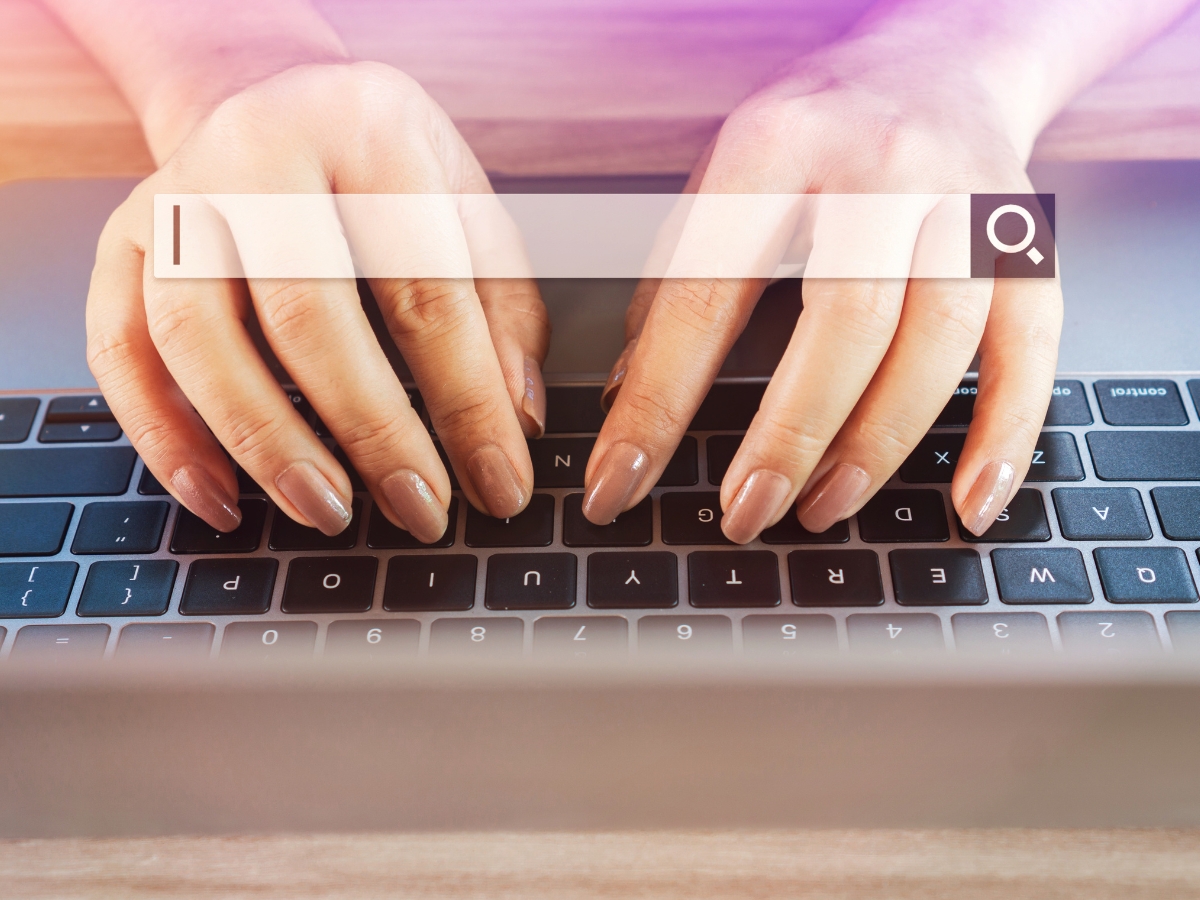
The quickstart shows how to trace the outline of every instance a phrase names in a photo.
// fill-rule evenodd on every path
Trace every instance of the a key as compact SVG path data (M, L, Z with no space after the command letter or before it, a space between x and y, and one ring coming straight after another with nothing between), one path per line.
M1152 535L1140 493L1134 488L1057 488L1052 493L1063 536L1070 540L1149 540Z
M952 479L966 436L960 433L934 433L926 436L920 441L900 468L901 479L907 483L949 483Z
M596 438L545 438L529 441L528 446L534 472L534 488L570 487L583 487L585 468Z
M927 489L908 489L904 490L880 490L858 513L859 530L862 540L868 542L946 542L950 537L943 497L940 491Z
M661 495L660 500L662 539L665 544L690 544L727 545L731 543L720 530L721 509L718 492L669 492Z
M747 615L742 621L743 650L746 656L755 657L795 659L835 652L839 649L835 619L829 615L808 614L804 615Z
M973 417L973 411L977 393L977 382L973 380L964 380L955 390L952 396L934 422L934 427L964 427L969 426Z
M978 537L968 530L958 520L959 534L964 541L975 543L1025 542L1040 542L1050 540L1051 534L1046 515L1042 495L1038 489L1021 488L984 534Z
M121 436L122 430L117 422L97 422L93 423L45 423L39 432L38 441L42 443L82 443L115 441Z
M1097 477L1103 480L1124 481L1200 481L1200 431L1178 432L1108 432L1088 432L1087 439Z
M542 617L535 621L533 635L533 651L535 656L559 659L570 659L588 661L620 659L626 656L629 648L628 623L622 616L564 616L560 617Z
M689 435L684 435L658 481L656 486L663 487L688 486L696 485L698 481L697 442L695 438Z
M422 549L445 548L453 545L456 531L459 501L456 497L451 499L448 511L448 522L446 530L439 540L430 544L423 544L406 531L391 523L376 504L372 510L368 527L367 546L373 549Z
M310 658L314 655L317 633L316 622L300 621L281 622L233 622L226 625L220 650L221 657L242 660L278 660Z
M219 532L186 509L180 508L171 541L170 548L172 553L182 554L235 553L248 553L258 549L268 508L267 500L242 498L238 504L242 514L242 522L234 531L226 533Z
M499 547L530 547L547 546L553 541L554 519L554 497L546 494L534 494L525 510L515 516L504 519L497 519L480 512L473 507L468 507L465 537L466 546L478 548Z
M39 401L35 398L0 398L0 443L18 443L27 439L39 406Z
M520 618L445 618L435 620L430 626L429 651L432 656L453 656L463 658L491 658L518 657L523 653L524 623Z
M361 619L346 621L335 621L328 625L323 653L327 658L379 660L392 660L417 657L421 625L419 621L411 619Z
M394 556L388 564L382 608L391 611L445 611L470 609L474 606L477 569L477 558L469 555Z
M605 414L600 404L602 386L596 385L577 386L563 385L547 385L546 390L546 434L577 433L598 433L605 421Z
M898 603L907 606L950 605L981 605L987 603L988 597L979 554L975 550L956 549L898 550L890 552L889 557L895 596Z
M1097 380L1094 385L1102 416L1108 424L1121 426L1151 426L1187 425L1188 419L1176 383L1168 380Z
M1057 618L1064 651L1081 653L1112 653L1117 654L1152 653L1160 650L1161 646L1153 618L1148 613L1107 611L1103 612L1062 612Z
M706 439L707 469L707 477L710 484L720 486L727 471L743 440L744 435L715 435Z
M1081 382L1073 380L1061 380L1055 382L1044 426L1058 426L1089 425L1093 424L1093 419L1088 403L1086 392Z
M89 447L85 448L61 448L13 449L0 451L0 498L122 495L128 487L137 454L132 447Z
M294 558L289 564L280 610L286 613L334 613L363 612L372 608L378 563L375 557L308 557Z
M132 659L162 661L189 660L201 660L209 658L216 627L208 623L132 623L124 627L119 634L115 654L116 659Z
M362 516L362 499L354 498L352 506L352 518L350 524L340 533L332 536L326 535L317 529L301 525L280 511L275 514L270 534L269 543L270 549L276 551L321 551L353 549L356 545Z
M0 556L30 556L53 555L60 550L73 513L73 504L53 501L53 503L20 503L0 505Z
M108 561L91 563L76 610L78 616L152 616L166 613L179 564L172 560L142 560L138 561Z
M1026 475L1025 482L1057 482L1080 481L1085 478L1074 436L1066 432L1043 432L1037 440L1029 469Z
M1150 547L1124 548L1109 547L1095 549L1094 555L1105 595L1111 603L1188 603L1197 601L1197 595L1185 554L1181 549L1172 547Z
M726 654L732 651L732 623L728 617L716 615L671 615L667 616L643 616L638 622L638 652L644 654L658 654L681 657L697 657Z
M957 613L951 618L956 648L960 652L994 655L1015 655L1045 653L1053 650L1048 626L1045 617L1037 613L1013 613L996 615L983 613Z
M831 544L849 542L849 524L847 519L836 523L824 532L818 534L810 532L799 523L794 509L789 508L780 521L763 531L760 536L762 542L768 544Z
M747 383L716 383L710 389L687 430L692 431L745 431L749 426L760 405L766 386L766 382Z
M494 554L488 559L485 589L485 605L490 609L507 610L530 609L566 609L575 606L577 560L573 553L540 553L536 554Z
M861 653L908 655L941 651L945 649L941 620L935 614L856 614L848 616L846 621L850 650Z
M45 422L73 422L77 423L114 421L114 417L103 395L87 395L85 396L67 396L54 398L50 401L45 418Z
M136 501L132 502L95 502L84 506L70 551L75 554L133 554L154 553L158 548L170 507L165 501Z
M590 607L600 609L670 608L678 605L678 583L677 560L672 552L598 552L588 556L587 602Z
M272 558L253 559L224 559L202 560L191 563L179 607L179 612L184 615L235 615L262 614L269 611L279 562Z
M1151 492L1164 535L1171 540L1200 540L1200 487L1155 487Z
M634 507L620 514L614 522L603 526L597 526L586 519L582 512L583 493L569 494L564 498L563 543L573 547L595 547L644 546L650 544L652 539L652 508L651 499L647 497Z
M110 629L107 624L68 625L64 624L47 625L26 625L17 632L10 655L11 659L42 662L70 660L75 661L98 660L102 658L107 645Z
M1200 654L1200 611L1170 611L1166 613L1165 618L1171 640L1173 650L1177 653L1190 655L1194 656Z
M1001 602L1012 604L1092 603L1093 594L1082 556L1079 551L1071 548L1048 548L1028 549L1007 548L992 550L991 558Z
M688 559L690 605L702 608L774 607L780 605L780 592L778 560L773 551L718 551L690 553Z
M166 496L168 492L149 469L144 467L138 483L138 493L147 496Z
M78 570L78 565L73 562L49 562L23 563L0 563L0 618L57 617L64 613Z
M869 550L798 550L789 554L788 561L793 603L798 606L813 607L879 606L885 600L877 553Z

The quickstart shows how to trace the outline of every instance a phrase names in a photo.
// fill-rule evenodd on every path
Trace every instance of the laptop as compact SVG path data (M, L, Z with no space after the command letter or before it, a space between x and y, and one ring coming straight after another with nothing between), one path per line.
M1029 478L990 533L977 540L961 527L948 500L949 480L972 412L975 378L969 374L913 455L859 515L821 535L806 534L791 515L743 548L720 535L718 487L802 307L798 279L770 286L650 499L601 529L580 515L584 465L601 422L600 386L620 347L630 280L542 281L555 339L547 364L547 435L531 444L536 492L527 510L504 524L477 513L457 492L445 538L425 547L381 517L357 482L353 525L333 539L289 522L241 472L243 526L222 537L177 506L139 461L84 365L83 309L97 234L131 181L40 181L0 187L0 760L0 834L6 837L339 830L885 826L1151 826L1200 824L1194 751L1200 741L1200 476L1200 162L1035 164L1037 190L1054 193L1067 315L1054 397ZM683 178L495 179L500 192L678 192ZM323 598L301 588L316 576L355 586ZM420 394L382 328L376 330L419 409ZM288 388L318 434L331 442L299 393ZM504 590L520 573L533 591ZM369 289L362 303L379 327Z

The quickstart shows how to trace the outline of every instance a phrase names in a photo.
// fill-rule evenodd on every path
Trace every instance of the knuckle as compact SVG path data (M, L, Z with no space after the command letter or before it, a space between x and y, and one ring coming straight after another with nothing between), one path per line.
M90 370L96 377L99 382L112 382L117 389L131 374L140 358L137 342L127 333L117 330L100 330L89 336L86 348L86 360Z
M315 282L308 280L295 280L267 284L259 289L258 306L264 328L283 345L293 345L305 339L326 305L324 293Z
M431 414L434 418L437 433L447 435L461 435L474 433L489 428L489 423L493 424L497 421L496 417L506 414L514 416L511 404L505 393L503 406L494 396L482 390L472 390L454 399L454 403L448 406L439 405L436 410L431 405Z
M248 469L266 467L270 464L287 423L286 417L271 415L263 410L249 408L228 414L222 430L224 436L222 441L231 454Z
M756 416L756 444L769 449L769 453L789 459L793 462L820 457L828 442L813 428L812 424L788 417L773 417L760 422Z
M397 285L392 293L389 309L389 316L395 328L406 335L420 335L432 337L454 331L462 322L468 311L468 305L464 302L466 294L462 285L455 281L443 279L416 279Z
M672 323L719 343L724 335L739 322L741 315L732 286L724 280L686 280L676 282L663 294L655 304Z
M398 417L377 417L359 422L347 429L343 428L338 431L338 443L361 469L370 469L406 444L407 430L402 423L404 418Z
M858 341L868 341L873 344L892 335L898 322L903 304L902 292L889 284L872 280L854 282L836 286L832 284L822 286L813 290L811 298L805 297L805 306L821 313Z
M640 433L651 436L658 444L684 431L690 422L691 416L689 412L681 411L678 404L670 402L673 397L671 392L660 389L651 383L644 383L635 390L628 390L628 386L619 393L616 402L623 405L625 418L633 423Z
M184 300L174 299L156 303L153 314L148 317L148 328L152 341L163 354L184 355L189 353L203 327L204 315L197 306Z
M985 299L965 293L939 291L925 304L921 320L923 330L930 337L942 343L955 343L965 335L978 339L983 333L987 319L989 304Z

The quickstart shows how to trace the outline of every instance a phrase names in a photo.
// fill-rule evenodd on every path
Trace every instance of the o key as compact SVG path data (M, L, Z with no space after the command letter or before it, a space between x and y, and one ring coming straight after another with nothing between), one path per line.
M326 558L295 558L289 565L281 608L284 613L359 612L368 610L372 607L378 560L373 557L330 557Z

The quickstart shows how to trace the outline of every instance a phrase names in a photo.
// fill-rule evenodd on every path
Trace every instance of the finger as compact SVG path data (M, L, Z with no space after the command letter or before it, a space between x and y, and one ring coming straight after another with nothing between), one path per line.
M236 477L224 453L165 367L150 338L142 296L143 250L123 232L127 213L119 209L101 235L87 303L88 363L104 396L144 462L162 485L185 507L219 531L230 532L241 523Z
M549 347L550 323L535 282L525 279L477 279L475 284L507 390L526 438L540 438L545 432L546 396L542 367Z
M910 279L895 338L866 391L801 491L798 519L807 530L821 532L857 511L891 475L895 472L932 425L971 362L984 329L992 291L992 281L983 279Z
M965 527L977 536L985 533L1016 492L1027 473L1052 394L1063 313L1061 286L1057 279L997 279L981 346L978 391L972 422L954 476L950 495Z

